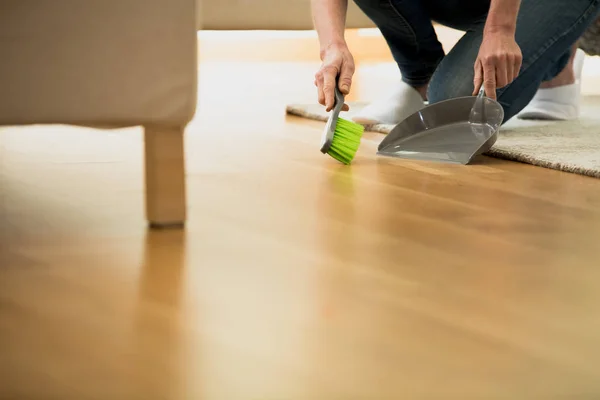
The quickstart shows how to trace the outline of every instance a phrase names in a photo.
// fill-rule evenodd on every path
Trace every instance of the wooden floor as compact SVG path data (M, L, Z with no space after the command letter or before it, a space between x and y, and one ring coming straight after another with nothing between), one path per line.
M596 399L600 397L600 180L490 158L468 167L400 161L374 156L380 134L367 134L353 167L344 167L317 151L323 124L285 116L285 103L316 101L312 78L318 64L313 60L222 60L216 55L201 60L199 110L186 135L190 219L186 231L146 231L143 209L142 138L140 128L109 132L67 127L3 128L0 136L0 399L137 399L284 400L299 399ZM360 63L353 98L366 99L397 80L394 66L386 60Z

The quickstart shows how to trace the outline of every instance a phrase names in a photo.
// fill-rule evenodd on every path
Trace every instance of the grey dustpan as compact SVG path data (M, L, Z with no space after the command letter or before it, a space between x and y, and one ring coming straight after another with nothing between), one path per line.
M452 99L430 105L413 114L395 126L379 145L377 154L387 156L407 159L448 162L448 163L469 164L475 156L482 154L489 150L496 141L498 132L504 117L503 107L496 101L486 97L481 98L481 102L477 107L479 111L476 119L470 116L477 97L471 96Z

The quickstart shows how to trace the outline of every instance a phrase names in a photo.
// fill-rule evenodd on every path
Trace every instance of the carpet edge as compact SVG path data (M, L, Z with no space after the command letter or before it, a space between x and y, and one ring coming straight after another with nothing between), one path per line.
M521 162L522 163L565 172L600 179L600 171L595 170L583 167L579 167L572 165L566 165L560 162L554 162L533 158L530 156L513 151L510 152L505 150L492 147L485 155L488 156L509 161Z

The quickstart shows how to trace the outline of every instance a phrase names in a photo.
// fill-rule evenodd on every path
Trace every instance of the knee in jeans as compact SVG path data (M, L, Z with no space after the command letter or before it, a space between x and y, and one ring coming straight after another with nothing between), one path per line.
M443 76L435 73L428 87L428 98L430 103L434 103L459 97L471 96L473 92L473 82L471 76Z
M380 0L353 0L354 3L360 7L358 8L365 9L375 9L379 8Z

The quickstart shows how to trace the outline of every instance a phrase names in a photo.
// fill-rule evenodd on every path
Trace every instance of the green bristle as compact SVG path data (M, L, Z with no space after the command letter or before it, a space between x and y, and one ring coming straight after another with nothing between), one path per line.
M338 118L336 125L335 132L330 149L327 153L328 154L335 159L347 165L353 160L359 147L362 135L364 131L364 126L341 118Z

